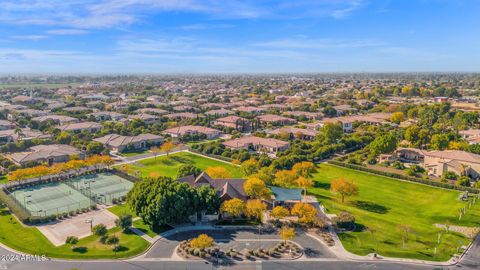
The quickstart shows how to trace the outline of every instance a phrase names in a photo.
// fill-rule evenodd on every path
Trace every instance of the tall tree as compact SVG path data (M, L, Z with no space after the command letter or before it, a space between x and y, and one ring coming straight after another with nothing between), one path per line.
M131 210L144 220L145 223L151 226L169 224L183 222L188 219L188 217L196 212L196 192L186 183L182 183L167 177L161 177L155 180L146 179L136 183L128 194L128 202Z
M340 194L342 203L344 203L345 197L350 196L358 195L359 191L357 185L350 181L348 181L342 178L338 178L338 179L332 181L331 184L331 190L332 192Z
M251 197L256 198L262 198L266 199L271 194L270 189L266 186L265 182L260 179L257 177L249 177L245 182L243 186L245 193Z

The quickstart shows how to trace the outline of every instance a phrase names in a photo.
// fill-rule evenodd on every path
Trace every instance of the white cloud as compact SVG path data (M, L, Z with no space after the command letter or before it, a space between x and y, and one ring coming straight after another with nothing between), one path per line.
M47 30L46 33L52 35L81 35L89 33L87 30L79 29L54 29L50 30Z
M218 19L284 18L315 17L325 17L342 18L347 16L364 5L364 0L299 0L295 1L285 0L274 2L270 0L226 0L222 1L214 0L89 0L29 0L3 0L0 6L0 23L9 24L39 25L69 27L84 29L93 28L108 28L129 25L141 21L146 21L151 17L160 12L168 12L173 11L202 13Z
M13 35L15 36L11 36L10 38L18 40L23 40L36 41L44 39L45 39L49 36L43 35Z

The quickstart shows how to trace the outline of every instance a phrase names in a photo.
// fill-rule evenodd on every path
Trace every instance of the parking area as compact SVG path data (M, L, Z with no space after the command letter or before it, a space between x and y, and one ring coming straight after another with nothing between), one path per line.
M214 238L217 244L222 247L232 247L238 250L246 248L255 249L260 247L264 248L268 248L273 246L280 241L276 231L259 231L255 229L247 228L217 228L212 230L195 230L173 234L156 242L148 252L143 257L148 259L159 258L171 258L177 246L181 241L190 239L204 233ZM309 258L337 258L327 247L320 243L315 239L306 234L298 229L296 236L293 240L305 250L305 255Z
M106 209L102 209L81 214L61 221L57 221L36 226L55 246L63 245L68 236L74 236L81 238L91 235L91 227L101 223L107 226L107 228L111 228L115 226L115 221L117 217ZM92 220L92 225L86 222Z

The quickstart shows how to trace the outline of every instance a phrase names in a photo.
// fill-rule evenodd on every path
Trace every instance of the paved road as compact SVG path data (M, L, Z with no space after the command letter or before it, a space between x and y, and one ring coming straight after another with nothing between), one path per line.
M247 240L253 243L266 247L268 244L266 240L279 240L278 236L276 232L270 232L260 231L253 229L221 229L223 230L193 231L180 233L172 235L155 243L149 251L145 254L144 258L171 258L175 248L181 241L190 239L201 233L205 233L214 238L217 242L226 243L230 243L234 240ZM325 246L321 244L316 240L305 234L303 232L297 231L297 235L294 240L297 243L305 249L307 257L312 258L336 258L336 256ZM262 245L262 238L264 242Z
M132 262L128 261L106 262L60 262L56 261L29 263L8 263L4 269L23 270L66 270L70 269L87 270L177 270L205 270L218 269L247 270L251 269L262 270L317 270L321 269L344 270L356 269L363 270L374 269L409 270L432 270L449 269L429 266L422 266L388 263L381 263L345 262L333 260L331 261L312 262L306 261L282 262L275 262L243 263L227 267L223 266L219 267L203 261L138 261Z
M461 261L457 266L458 269L480 269L480 235L478 235L472 246Z

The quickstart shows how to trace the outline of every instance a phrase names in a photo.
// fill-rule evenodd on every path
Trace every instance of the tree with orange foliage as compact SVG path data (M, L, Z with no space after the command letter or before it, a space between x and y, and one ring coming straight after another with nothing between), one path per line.
M173 150L175 146L173 143L174 142L169 141L164 143L163 143L161 147L160 148L161 151L166 153L167 156L167 158L171 150Z
M333 193L337 193L341 195L341 199L342 203L344 203L345 197L358 195L359 191L357 185L356 185L352 182L342 178L338 178L338 179L332 181L331 184L331 190Z

